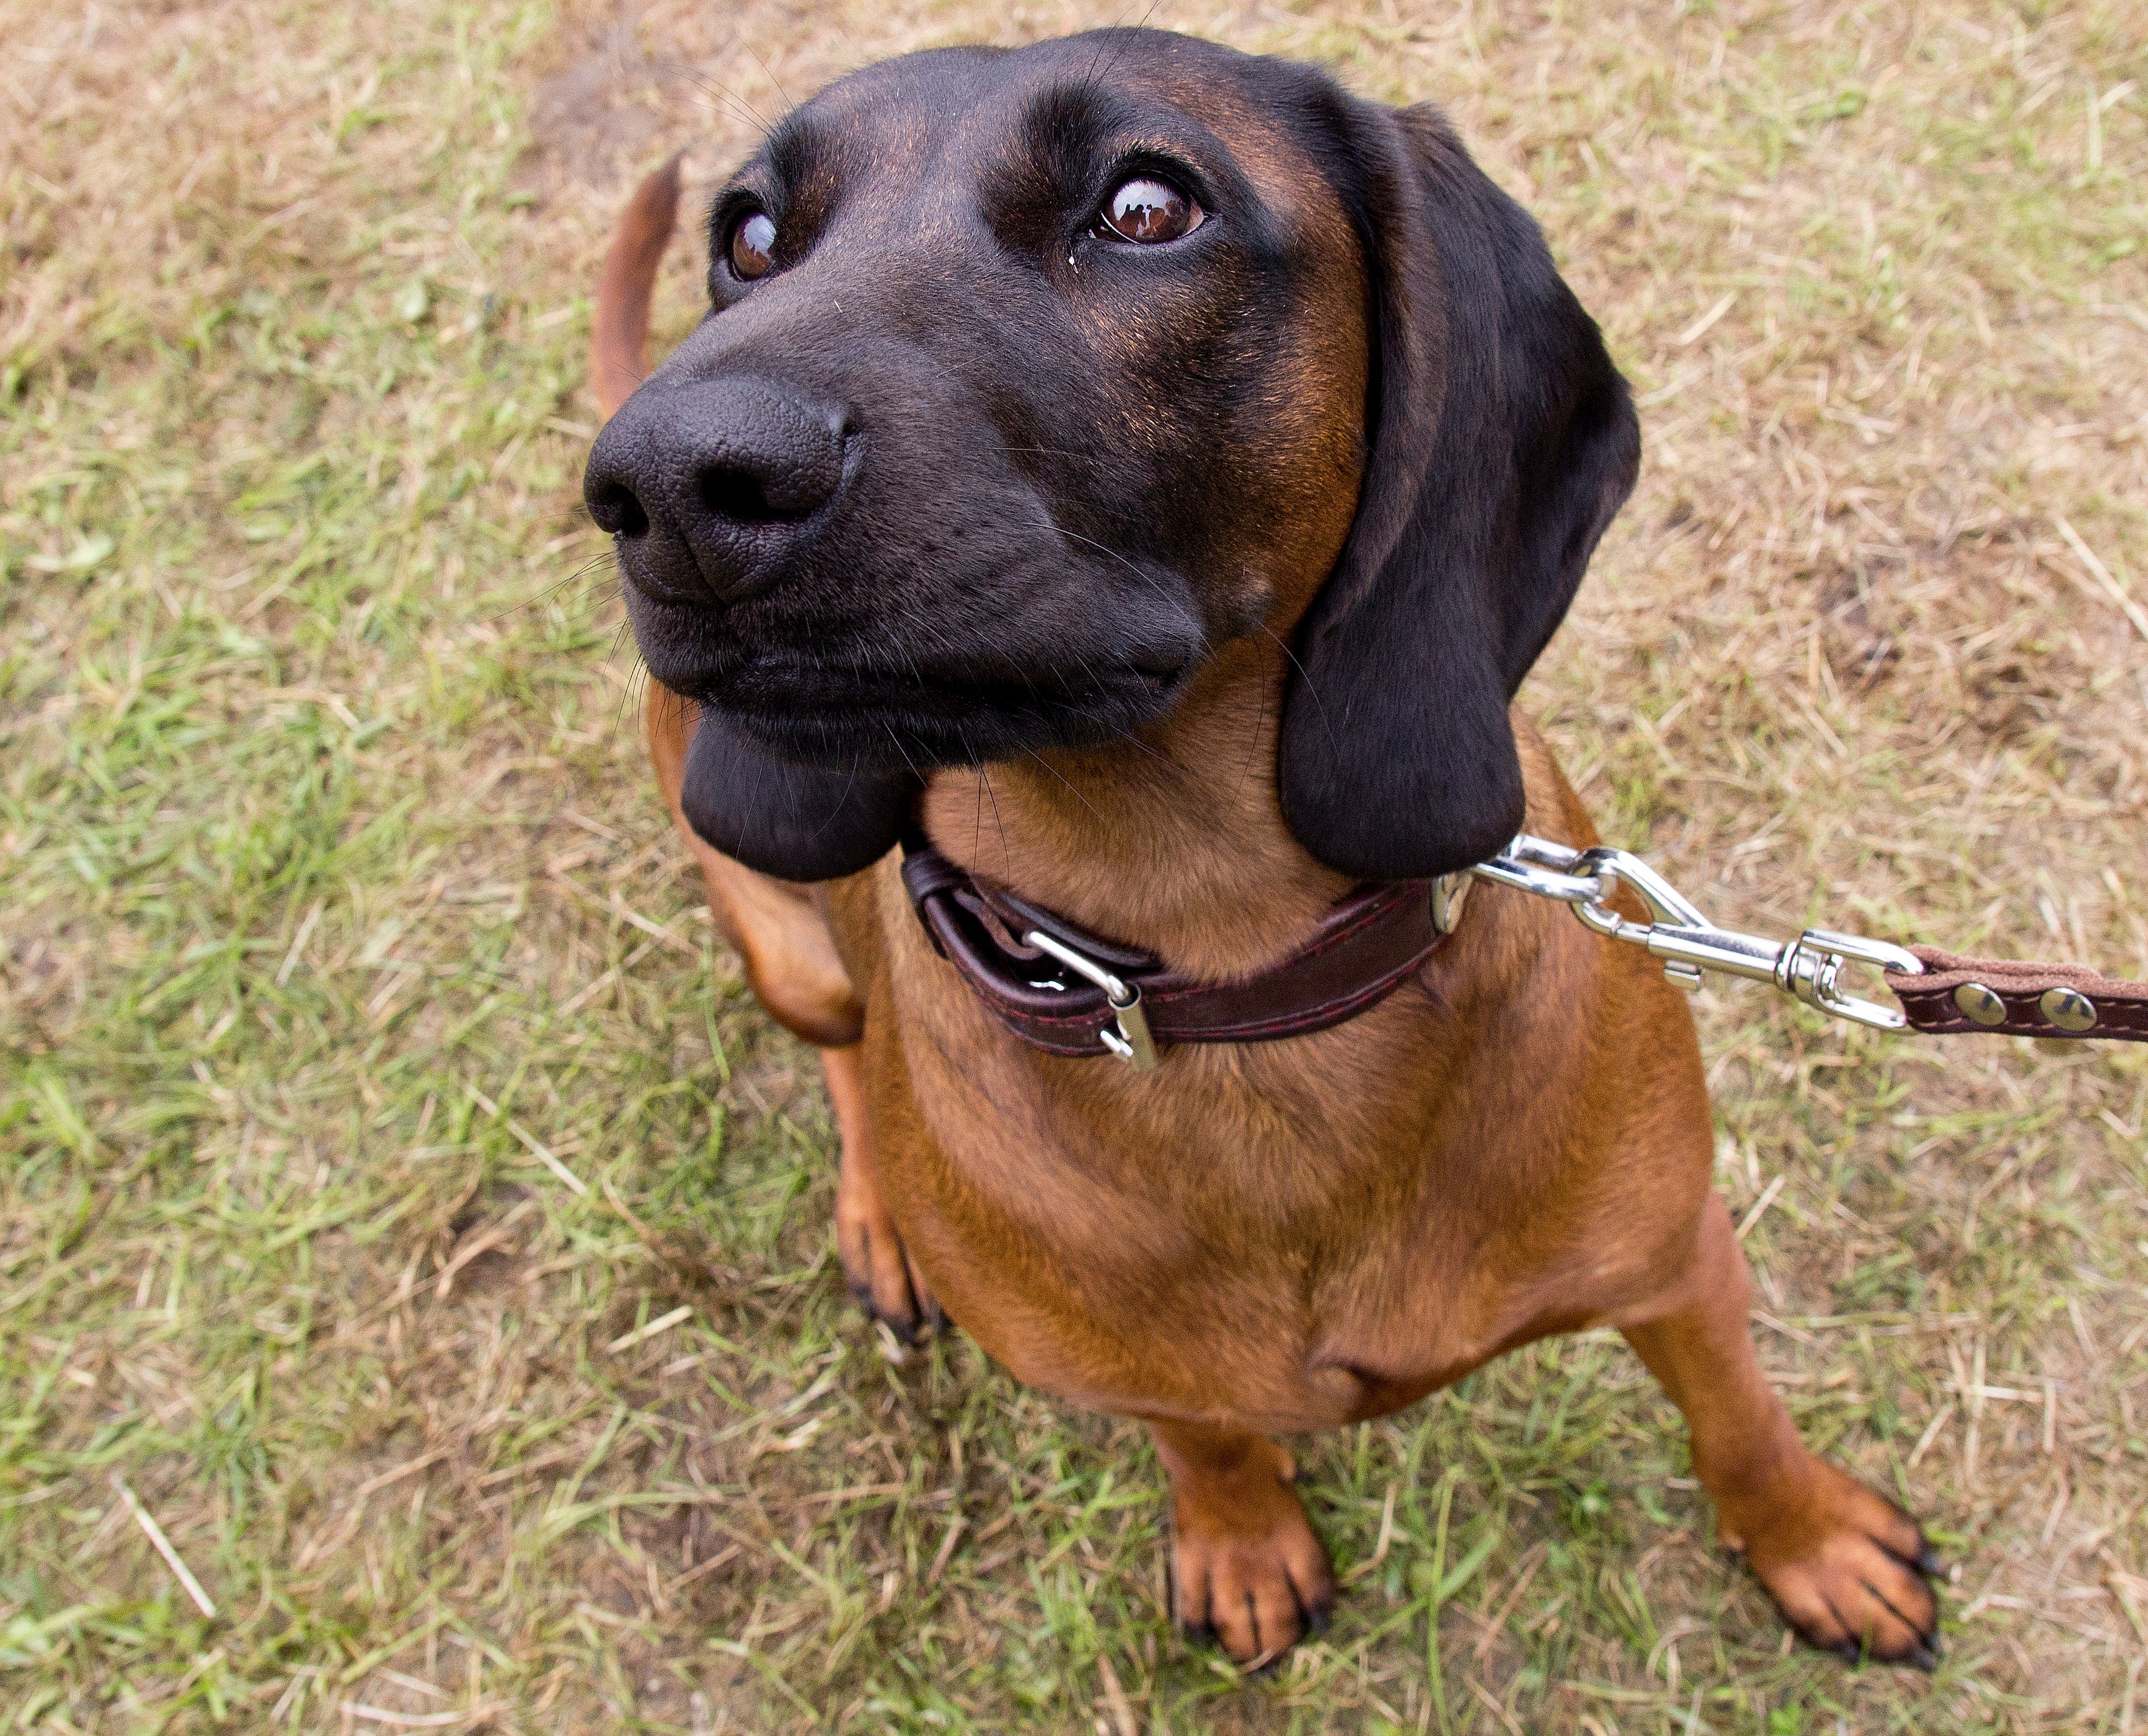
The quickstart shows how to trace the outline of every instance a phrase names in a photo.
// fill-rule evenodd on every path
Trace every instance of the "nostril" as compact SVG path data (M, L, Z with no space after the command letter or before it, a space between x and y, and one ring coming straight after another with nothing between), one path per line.
M622 484L605 484L590 495L587 503L590 516L600 529L610 534L630 538L640 536L649 529L649 519L636 496Z
M749 524L794 520L806 516L809 511L789 510L770 499L761 478L744 469L730 466L717 466L701 470L696 479L700 500L708 511L720 519Z

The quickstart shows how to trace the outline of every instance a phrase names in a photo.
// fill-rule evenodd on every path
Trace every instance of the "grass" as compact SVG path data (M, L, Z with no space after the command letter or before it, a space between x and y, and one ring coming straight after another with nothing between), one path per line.
M1869 1035L1730 986L1699 996L1728 1193L1760 1275L1762 1347L1809 1436L1919 1511L1951 1559L1946 1662L1929 1680L1788 1651L1761 1594L1719 1558L1674 1417L1623 1347L1602 1336L1538 1346L1392 1421L1297 1444L1349 1594L1336 1627L1271 1677L1247 1682L1162 1621L1162 1478L1136 1432L1015 1388L957 1335L906 1358L871 1334L845 1297L831 1249L831 1132L807 1054L760 1019L712 931L640 764L603 546L575 506L593 410L578 383L595 258L630 176L680 143L704 185L747 148L753 121L846 67L925 42L1040 35L1121 16L1070 5L652 6L629 16L510 0L43 8L6 0L0 195L0 1728L63 1732L325 1729L1762 1733L2127 1731L2148 1725L2148 1276L2142 1052ZM2148 666L2148 14L2139 3L1322 4L1156 9L1152 21L1327 62L1369 95L1442 99L1496 176L1532 205L1643 396L1649 457L1571 622L1526 692L1601 821L1731 924L1784 933L1808 921L2148 973L2142 822ZM675 259L660 307L675 335L694 318L693 260ZM206 1617L155 1552L123 1485L201 1583Z

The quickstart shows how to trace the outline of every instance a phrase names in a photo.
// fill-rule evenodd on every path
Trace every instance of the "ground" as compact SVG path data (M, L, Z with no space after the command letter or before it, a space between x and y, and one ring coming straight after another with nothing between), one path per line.
M2143 1051L1866 1033L1734 984L1699 996L1727 1194L1759 1272L1761 1347L1809 1437L1920 1513L1950 1563L1937 1673L1858 1670L1788 1646L1763 1596L1718 1550L1675 1417L1615 1339L1547 1343L1387 1422L1293 1443L1348 1591L1335 1626L1271 1675L1249 1680L1165 1625L1161 1473L1137 1432L1016 1389L957 1335L905 1357L852 1308L831 1250L832 1134L810 1056L756 1014L665 822L634 739L633 655L576 481L596 414L580 377L595 259L631 178L682 145L700 197L776 110L845 68L922 43L1026 38L1133 17L1322 62L1370 97L1441 101L1494 175L1531 207L1637 388L1648 441L1641 484L1525 697L1602 822L1729 924L1784 935L1808 922L2148 975L2142 803L2148 698L2148 6L1965 0L1272 5L649 4L0 0L0 1723L38 1731L1591 1732L2128 1731L2148 1724L2148 1333ZM695 317L690 246L666 269L659 320L674 338ZM153 1548L138 1504L216 1611L207 1616Z

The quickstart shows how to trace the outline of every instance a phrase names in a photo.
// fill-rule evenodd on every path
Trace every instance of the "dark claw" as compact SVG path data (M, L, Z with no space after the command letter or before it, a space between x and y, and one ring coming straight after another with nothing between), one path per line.
M1792 1619L1778 1601L1775 1607L1785 1626L1801 1644L1835 1657L1839 1661L1853 1667L1860 1663L1862 1650L1854 1639L1829 1640L1822 1638L1812 1629ZM1770 1602L1774 1601L1770 1592Z
M869 1284L853 1282L847 1287L856 1303L868 1321L885 1323L901 1344L909 1348L919 1347L926 1339L946 1326L946 1316L936 1302L921 1311L900 1317L885 1312L876 1305Z
M1833 1655L1847 1668L1857 1668L1869 1663L1886 1663L1913 1666L1929 1673L1933 1672L1944 1652L1943 1643L1936 1634L1921 1638L1913 1650L1893 1658L1868 1653L1856 1640L1827 1641L1785 1618L1785 1624L1803 1644Z
M1332 1598L1308 1602L1292 1583L1291 1588L1293 1602L1299 1617L1302 1628L1301 1639L1316 1638L1325 1631L1332 1617L1333 1604Z
M1936 1550L1928 1543L1920 1541L1920 1548L1914 1563L1919 1570L1929 1578L1936 1578L1943 1576L1943 1563Z

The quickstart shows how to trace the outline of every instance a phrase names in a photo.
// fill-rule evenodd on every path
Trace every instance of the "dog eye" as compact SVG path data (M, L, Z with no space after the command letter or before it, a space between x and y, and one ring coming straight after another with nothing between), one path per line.
M765 276L771 268L773 250L777 235L775 222L765 212L755 208L744 213L734 223L728 247L732 272L741 280L750 282Z
M1192 232L1203 222L1204 213L1192 197L1167 183L1149 177L1136 177L1123 183L1112 193L1092 233L1102 238L1108 236L1132 243L1151 244L1173 241Z

